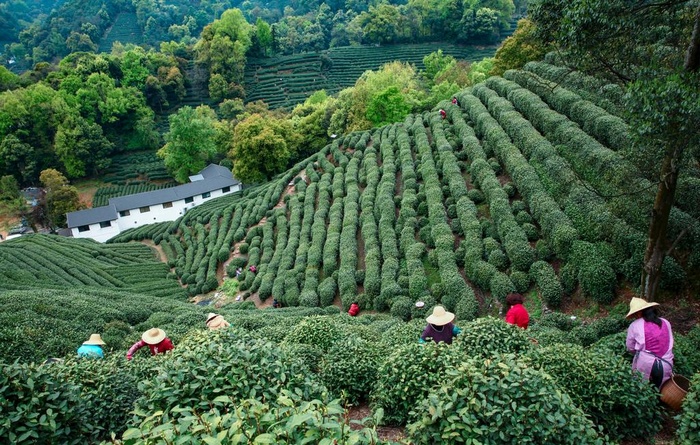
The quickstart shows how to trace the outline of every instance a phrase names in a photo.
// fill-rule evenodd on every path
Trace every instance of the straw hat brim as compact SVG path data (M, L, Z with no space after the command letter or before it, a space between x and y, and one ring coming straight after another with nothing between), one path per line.
M166 335L165 331L159 328L155 328L147 331L142 334L142 339L145 343L149 344L154 345L159 343L165 339Z
M97 338L93 338L91 335L91 338L83 343L85 345L100 345L98 346L106 345L106 343L102 340L100 336L97 336Z
M450 312L446 311L443 316L439 316L432 314L426 318L427 322L434 325L439 326L445 325L453 321L456 315Z
M220 315L216 315L218 316L213 317L206 322L208 323L206 323L208 327L214 327L212 328L218 327L223 324L224 318Z
M219 314L211 313L210 313L207 315L206 324L209 324L210 321L219 316Z
M642 299L634 298L630 305L630 309L625 318L629 318L633 315L647 308L656 306L660 306L660 304L655 302L647 302Z

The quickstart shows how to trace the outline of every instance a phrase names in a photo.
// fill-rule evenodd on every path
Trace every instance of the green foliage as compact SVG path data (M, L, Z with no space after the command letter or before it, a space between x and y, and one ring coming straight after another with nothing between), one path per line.
M418 344L416 338L415 343L397 347L379 368L377 373L378 379L371 396L372 405L375 412L382 408L385 414L384 421L389 424L405 424L409 419L409 412L415 408L416 404L431 393L431 388L435 385L443 382L449 369L453 369L463 360L464 356L460 349L443 343L438 344L432 343Z
M335 344L324 356L321 364L320 375L321 380L334 397L342 398L350 404L356 405L368 395L373 388L376 380L379 366L383 358L383 352L376 342L370 342L358 337L352 336Z
M599 437L593 424L571 398L564 394L546 373L532 368L528 364L512 355L502 355L486 361L476 360L464 362L456 369L448 370L443 378L450 383L443 384L431 391L415 409L416 422L407 426L409 437L416 443L447 444L461 441L467 443L514 443L587 444L600 444L608 443Z
M85 443L90 428L89 415L80 399L80 391L74 383L54 379L49 367L15 363L9 364L2 362L0 366L0 388L1 400L0 405L5 420L0 425L0 435L12 443L21 444L61 442L71 444Z
M281 395L282 390L296 391L307 400L321 396L323 388L309 371L306 365L287 356L280 348L269 342L245 339L245 331L230 327L216 331L205 331L192 334L169 355L157 358L164 362L160 372L142 383L143 394L135 403L135 420L148 423L151 414L160 411L170 419L181 419L184 415L179 407L189 407L194 410L225 409L253 395L271 401Z
M700 440L700 401L698 395L700 391L700 373L695 373L692 378L690 385L690 390L683 401L681 414L678 418L678 428L676 434L677 439L681 445L689 445L696 443Z
M216 151L214 139L215 135L214 123L216 119L215 112L207 106L200 106L195 109L185 106L169 117L170 130L165 136L166 144L159 150L158 154L163 160L169 171L176 180L181 183L187 182L189 175L202 170L213 157Z
M508 324L502 320L490 317L485 317L472 321L461 326L462 332L458 337L456 343L461 350L467 355L471 357L487 359L503 353L511 353L515 354L522 353L530 349L532 345L527 338L526 331L514 325Z
M327 317L308 317L291 330L284 340L288 343L294 343L310 345L318 347L324 351L328 351L340 338L340 332L333 322Z
M549 347L534 349L530 354L534 364L554 377L556 381L582 410L614 440L651 437L661 429L661 418L658 394L653 386L637 377L631 379L629 364L604 350L588 350L576 345L554 345Z
M219 395L216 400L228 407L224 410L217 408L199 411L189 407L181 408L181 416L186 422L179 423L160 413L142 422L138 427L127 430L124 434L122 444L127 445L142 443L160 443L164 440L177 440L190 443L242 442L257 443L300 443L308 439L316 443L334 443L371 445L380 443L376 431L365 427L359 430L350 429L344 422L344 408L336 401L325 403L319 400L306 401L294 392L284 390L278 397L264 402L251 398L233 403L228 395Z

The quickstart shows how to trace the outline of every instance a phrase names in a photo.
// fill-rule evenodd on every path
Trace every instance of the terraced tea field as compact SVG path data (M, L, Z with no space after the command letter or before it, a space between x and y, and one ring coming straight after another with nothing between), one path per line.
M424 56L440 49L445 53L462 60L475 61L495 55L496 47L460 46L442 43L430 43L426 44L347 47L333 48L326 51L263 59L249 59L245 71L246 101L264 100L271 108L290 107L302 102L313 92L324 89L331 95L345 88L352 86L365 70L376 70L386 63L397 60L412 63L422 70Z
M138 45L142 43L142 31L138 26L136 14L133 12L121 12L115 20L113 26L106 31L99 43L98 52L111 52L112 46L114 42L118 41L124 44L131 43Z

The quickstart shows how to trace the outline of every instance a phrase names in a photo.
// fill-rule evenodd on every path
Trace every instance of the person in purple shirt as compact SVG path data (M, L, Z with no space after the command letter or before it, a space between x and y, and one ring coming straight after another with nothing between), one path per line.
M443 306L435 306L431 315L426 318L427 324L419 340L420 343L424 343L430 339L436 343L443 342L447 344L451 344L454 337L461 333L461 329L452 323L455 317L453 313L446 311Z
M631 368L641 373L644 379L649 381L659 388L671 377L674 357L672 350L674 342L670 323L665 319L659 317L657 308L660 304L653 302L648 302L640 298L633 297L630 303L630 309L626 318L635 318L627 330L626 346L629 352L635 353Z

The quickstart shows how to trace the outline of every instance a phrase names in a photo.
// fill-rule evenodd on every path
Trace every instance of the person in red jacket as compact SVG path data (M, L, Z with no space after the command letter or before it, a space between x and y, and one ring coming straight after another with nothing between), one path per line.
M352 303L348 311L348 314L353 317L358 315L360 311L359 305L356 301Z
M527 329L529 322L529 314L523 305L523 295L516 293L511 293L506 297L506 301L508 309L505 320L507 323L516 325L524 329Z
M126 356L128 360L132 359L134 353L139 349L147 345L151 351L151 355L155 355L159 353L164 353L173 349L174 347L171 341L163 330L158 328L152 328L142 334L142 339L133 344L128 351Z
M446 117L446 113L444 109L440 109L439 112L441 116L442 119L445 119Z

